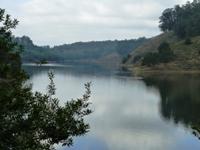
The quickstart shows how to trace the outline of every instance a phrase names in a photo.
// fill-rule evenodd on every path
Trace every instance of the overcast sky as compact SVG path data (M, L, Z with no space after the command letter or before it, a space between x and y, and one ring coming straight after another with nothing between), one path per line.
M6 9L6 13L10 14L12 18L15 18L19 20L19 24L15 30L13 30L13 34L20 37L24 35L29 36L35 45L50 45L50 46L66 44L81 41L96 41L109 40L136 39L143 36L148 37L156 36L161 33L158 28L159 17L166 8L171 8L178 4L185 4L187 0L0 0L0 8ZM191 3L194 0L190 0Z

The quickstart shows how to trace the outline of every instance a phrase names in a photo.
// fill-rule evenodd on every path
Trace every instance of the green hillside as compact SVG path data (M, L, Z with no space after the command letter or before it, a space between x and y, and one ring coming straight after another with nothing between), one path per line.
M169 8L165 9L159 18L159 23L158 28L165 33L163 33L150 39L131 53L128 60L125 64L125 66L131 69L136 70L151 71L155 72L166 71L200 71L200 30L199 26L200 22L200 1L193 1L192 3L188 1L185 5L179 6L181 5L175 5L174 8ZM159 48L162 47L162 49Z
M166 71L174 71L172 72L181 71L200 71L200 36L191 38L192 43L188 45L186 44L185 43L185 39L183 40L178 39L172 32L167 32L153 38L152 38L137 49L131 53L131 57L125 65L127 67L130 69L143 71L147 71L151 72L151 71L155 72ZM142 59L143 61L145 55L149 52L157 52L157 49L160 43L164 42L162 41L166 41L169 42L170 47L176 56L174 60L168 63L160 63L153 66L142 66ZM137 60L134 64L134 58L137 58L137 56L142 56Z
M32 40L28 37L26 36L22 36L24 37L13 37L13 40L19 44L23 45L25 49L21 55L22 61L35 62L42 60L60 62L76 61L83 62L99 62L120 63L122 58L127 55L141 45L146 41L148 40L147 38L143 37L137 39L123 40L119 40L110 41L112 40L102 41L80 42L78 42L70 44L65 44L52 47L48 46L38 46L34 44Z
M185 42L185 40L181 40L181 41L171 45L171 47L176 55L177 55L177 59L174 63L178 66L176 67L186 70L200 70L200 36L192 38L191 39L192 43L190 45L186 45Z

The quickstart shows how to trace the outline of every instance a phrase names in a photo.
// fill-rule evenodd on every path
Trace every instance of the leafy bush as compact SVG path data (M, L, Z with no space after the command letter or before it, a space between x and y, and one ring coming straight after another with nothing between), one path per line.
M190 37L186 38L184 43L185 45L189 45L193 43L192 42L190 38L188 38Z
M156 51L155 53L150 52L145 55L143 60L142 63L143 66L154 66L154 65L159 63L159 55Z
M143 60L142 63L143 66L154 66L155 64L162 63L167 63L171 61L175 58L175 56L168 43L166 42L162 42L158 47L158 52L153 52L155 53L150 52L145 55Z

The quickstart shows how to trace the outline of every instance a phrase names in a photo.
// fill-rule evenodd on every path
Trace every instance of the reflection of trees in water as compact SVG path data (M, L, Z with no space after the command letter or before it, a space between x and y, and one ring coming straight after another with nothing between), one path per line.
M196 74L179 75L175 74L177 75L162 75L150 77L147 77L144 81L147 86L148 87L152 86L158 89L160 93L161 98L160 107L160 112L165 120L173 120L175 124L176 123L182 123L186 126L193 124L192 125L196 124L198 120L200 117L200 110L199 112L200 104L200 79L199 77L200 75Z
M131 76L132 74L127 69L115 66L105 66L108 64L103 64L97 65L99 64L76 63L70 63L65 65L53 64L49 64L41 66L35 65L37 64L32 64L24 65L23 68L26 72L27 71L30 76L38 74L45 73L49 72L49 70L54 70L56 73L67 74L65 73L74 75L72 76L90 75L107 75L109 76L113 74L113 75L120 76Z

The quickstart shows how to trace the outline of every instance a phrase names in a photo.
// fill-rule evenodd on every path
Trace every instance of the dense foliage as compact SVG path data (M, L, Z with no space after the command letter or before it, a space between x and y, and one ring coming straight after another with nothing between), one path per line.
M161 63L165 63L165 64L173 60L174 60L175 56L168 43L166 42L164 42L160 44L158 48L158 52L150 52L145 55L143 60L142 63L143 66L154 66L156 64Z
M100 41L82 42L78 42L70 44L66 44L58 46L54 46L52 49L55 53L59 53L62 54L65 60L72 60L89 59L97 59L108 55L117 52L115 51L117 44L117 40L113 41Z
M12 42L11 34L11 30L9 29L15 28L15 27L18 23L18 22L15 18L12 22L12 20L10 20L10 15L5 15L4 17L5 10L1 9L0 10L0 23L1 21L3 25L0 28L0 78L6 78L11 77L17 73L20 69L21 65L20 52L24 49L20 46L18 46L18 44L14 42Z
M61 54L57 53L54 53L50 48L50 46L40 46L34 45L32 40L28 37L26 36L18 37L14 37L13 35L13 41L18 43L19 44L24 46L24 50L21 54L21 57L22 61L26 61L35 62L42 60L54 61L58 61L62 59L63 58Z
M191 38L187 37L184 42L185 45L189 45L192 44Z
M1 58L1 64L0 68L1 72L0 81L0 142L0 149L5 150L13 149L14 150L43 150L54 149L54 144L60 144L71 146L73 143L73 137L84 135L89 131L89 124L84 122L84 116L89 115L92 111L88 108L90 104L89 100L91 92L90 91L90 83L85 84L86 91L82 98L75 100L66 101L64 106L59 105L59 100L54 97L56 90L53 80L54 76L54 72L49 72L48 77L49 75L50 82L47 88L47 93L43 94L37 91L35 92L32 91L32 84L24 84L28 78L28 75L21 69L20 58L20 54L22 47L13 42L11 36L12 34L10 29L15 28L18 22L15 18L12 22L9 15L5 15L5 10L0 8L0 21L3 25L0 29L0 55L6 57L6 59ZM13 73L12 70L16 70Z
M167 8L167 9L163 11L162 16L160 16L159 27L161 31L165 31L164 32L173 30L177 36L178 35L181 38L191 37L200 35L200 30L199 26L200 22L200 5L199 1L195 0L191 3L188 1L185 5L179 6L180 5L175 5L174 8Z
M153 52L155 53L149 52L144 56L144 59L142 61L142 65L145 66L155 66L153 65L158 64L159 60L159 56L158 52Z

